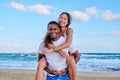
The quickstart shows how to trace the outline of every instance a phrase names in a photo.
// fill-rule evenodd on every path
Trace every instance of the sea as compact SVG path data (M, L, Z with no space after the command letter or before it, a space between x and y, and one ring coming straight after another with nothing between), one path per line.
M81 54L80 61L76 64L77 70L77 71L86 72L120 72L120 53L81 53L80 56ZM38 56L37 54L25 53L0 53L0 69L21 69L36 70L37 68L38 60Z

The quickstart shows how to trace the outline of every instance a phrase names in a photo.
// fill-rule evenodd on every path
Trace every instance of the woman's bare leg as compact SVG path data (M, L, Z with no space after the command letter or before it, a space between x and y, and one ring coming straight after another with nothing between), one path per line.
M47 65L46 58L44 57L42 57L38 63L38 65L36 73L36 80L44 80L44 69Z
M76 80L76 66L74 58L74 56L70 55L68 61L67 60L68 67L68 71L70 78L70 80Z

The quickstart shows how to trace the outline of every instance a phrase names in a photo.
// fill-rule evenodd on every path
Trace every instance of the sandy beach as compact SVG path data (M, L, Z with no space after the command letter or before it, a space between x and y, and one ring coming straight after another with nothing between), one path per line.
M0 69L0 80L35 80L35 75L36 71L34 70L22 70L8 69L4 70L6 69ZM77 80L120 80L120 72L113 72L115 73L111 72L103 72L105 73L101 72L77 72Z

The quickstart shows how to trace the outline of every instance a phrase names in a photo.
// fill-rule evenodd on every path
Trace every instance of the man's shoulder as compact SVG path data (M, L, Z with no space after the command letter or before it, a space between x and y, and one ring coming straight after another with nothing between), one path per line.
M44 45L44 41L42 41L39 46L39 47L46 48Z
M40 53L42 53L43 50L47 48L44 46L44 42L41 42L39 46L38 51Z
M40 45L44 45L44 41L43 40L40 44Z

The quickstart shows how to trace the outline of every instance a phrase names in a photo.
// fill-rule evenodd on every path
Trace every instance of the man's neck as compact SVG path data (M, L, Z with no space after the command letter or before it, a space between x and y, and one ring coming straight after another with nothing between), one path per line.
M60 35L55 38L51 40L53 41L57 41L60 37Z

